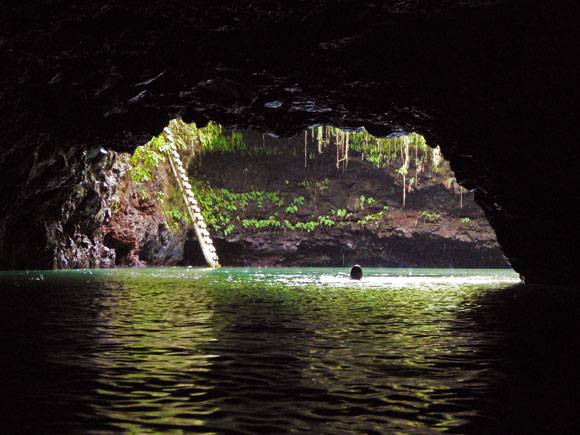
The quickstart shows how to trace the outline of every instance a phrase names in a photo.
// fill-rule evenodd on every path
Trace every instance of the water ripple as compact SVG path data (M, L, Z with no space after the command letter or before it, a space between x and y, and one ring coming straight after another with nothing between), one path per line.
M12 274L1 277L5 331L1 379L12 394L9 404L18 411L7 421L20 429L45 432L70 431L114 431L139 432L181 431L201 433L432 433L442 431L460 431L486 420L482 415L500 375L494 355L506 335L499 328L482 328L482 311L495 302L485 299L518 280L514 273L503 271L368 270L362 282L351 282L343 271L323 269L225 269L218 271L194 269L133 270Z

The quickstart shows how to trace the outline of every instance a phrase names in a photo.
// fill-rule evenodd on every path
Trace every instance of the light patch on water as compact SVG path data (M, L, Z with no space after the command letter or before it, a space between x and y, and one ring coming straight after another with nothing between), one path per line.
M184 268L121 269L111 270L45 271L10 272L3 274L35 281L64 277L85 280L104 278L114 279L121 278L139 278L201 282L219 282L231 284L238 283L295 287L314 286L328 288L384 289L406 288L421 289L431 289L457 287L468 285L507 285L519 283L520 279L514 271L507 269L425 269L365 268L363 279L359 281L350 279L348 271L343 268L227 268L217 269L188 267Z
M435 289L440 288L458 287L466 285L494 285L515 284L520 281L518 275L510 270L434 269L393 269L371 268L365 270L365 276L359 281L350 279L349 274L342 269L334 268L306 269L288 269L223 269L218 273L227 275L226 281L232 283L249 281L290 287L317 286L332 288L386 289L403 288Z
M449 276L391 276L387 275L375 276L371 276L364 278L360 281L354 281L350 279L348 275L342 276L326 276L324 275L320 277L320 282L325 285L332 286L351 287L355 286L369 288L421 288L453 287L465 285L483 285L508 284L520 282L517 276Z

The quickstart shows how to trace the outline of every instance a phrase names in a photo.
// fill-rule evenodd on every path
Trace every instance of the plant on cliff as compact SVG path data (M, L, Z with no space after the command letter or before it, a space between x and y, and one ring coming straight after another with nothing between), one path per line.
M141 183L149 182L152 178L154 171L158 168L161 163L165 162L165 139L161 136L152 138L147 144L137 147L130 159L129 175L134 182Z
M402 203L405 208L407 193L415 189L419 184L419 175L427 170L434 172L442 171L444 161L441 157L441 153L439 147L433 148L428 146L424 137L416 133L402 134L392 137L381 138L370 135L367 131L361 128L356 131L345 131L335 127L325 126L319 126L312 129L312 139L317 145L320 154L331 144L334 144L336 149L336 166L344 170L348 165L348 154L350 150L361 153L362 157L378 168L385 168L397 165L396 172L401 177L402 189Z
M364 195L360 195L359 200L359 202L361 210L363 210L365 209L365 205L371 206L376 203L376 200L372 197L367 197Z
M427 210L423 210L418 213L418 218L428 223L434 223L438 222L441 218L440 214L434 211Z
M293 197L287 194L282 198L280 193L262 191L236 192L226 189L214 189L208 183L189 179L209 228L223 232L226 236L233 233L236 228L262 230L282 229L296 231L313 231L317 228L329 228L351 220L352 215L344 208L320 210L320 199L330 186L330 179L305 178L300 185L304 190L304 195ZM444 176L448 173L439 149L427 147L424 137L415 133L384 138L373 137L363 129L356 131L346 131L333 127L325 126L312 128L304 134L305 154L309 142L317 144L317 150L304 156L316 159L316 152L323 153L331 146L332 152L336 151L336 167L343 170L348 166L349 152L358 152L364 160L371 162L376 168L390 168L400 179L402 186L402 206L406 207L407 193L419 187L421 173L428 171L440 173ZM266 144L262 135L262 144L246 143L243 133L227 131L218 124L211 122L204 128L199 128L194 124L187 124L180 120L174 120L169 125L180 153L186 160L204 153L219 153L256 154ZM136 150L130 161L131 165L129 173L133 181L142 185L150 182L158 168L165 164L166 139L164 133ZM361 194L359 198L360 211L356 212L356 224L363 225L384 220L388 207L376 213L369 213L380 208L375 199ZM167 187L168 197L162 203L167 222L175 227L188 218L178 193ZM311 220L297 222L298 212L307 200L314 211ZM440 217L436 212L422 211L417 218L430 223L438 221ZM454 178L448 177L448 188L455 190L457 185ZM274 143L271 147L282 149L282 145Z
M331 214L336 217L342 222L349 219L352 215L352 213L347 212L347 210L343 208L342 208L335 210L331 210Z
M382 210L380 211L375 213L369 214L358 220L357 219L357 224L364 226L368 224L373 222L377 222L383 220L386 211Z
M303 205L305 200L303 196L298 196L294 198L293 198L290 204L286 209L286 213L289 214L294 214L298 212L299 207Z
M335 222L327 216L325 215L321 215L320 217L319 215L318 222L319 224L325 227L330 227L334 226Z
M237 132L226 133L221 125L210 121L205 128L198 128L194 123L188 124L179 119L173 119L167 127L171 130L176 148L182 152L194 155L198 153L209 152L238 152L247 148L241 133ZM130 160L129 174L133 181L140 183L150 181L154 170L165 162L165 153L170 150L165 133L161 133L142 146L137 147Z

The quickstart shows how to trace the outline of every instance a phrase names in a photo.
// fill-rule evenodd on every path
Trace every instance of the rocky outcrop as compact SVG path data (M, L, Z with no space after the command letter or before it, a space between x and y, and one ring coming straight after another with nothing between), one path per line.
M48 153L40 144L32 154L11 157L18 160L16 168L24 173L17 180L22 182L14 187L17 195L3 198L3 212L0 221L0 233L1 247L0 268L44 268L48 267L65 268L110 267L115 264L115 251L104 245L102 227L111 217L110 203L117 185L124 171L123 165L117 163L116 153L100 148L89 148L83 147L58 149Z
M221 231L211 231L221 263L227 266L327 266L336 267L359 263L368 266L393 267L407 267L502 268L508 266L491 230L487 224L474 220L466 224L459 223L456 218L444 217L437 223L417 222L417 213L407 212L395 217L394 222L372 224L363 229L357 225L346 225L333 228L320 228L311 232L290 230L237 230L226 236ZM106 244L117 251L117 265L122 266L146 265L151 266L206 265L197 241L190 236L191 253L187 254L188 229L185 223L179 231L171 232L163 223L156 227L150 224L157 219L152 216L141 216L141 226L128 226L119 231L123 223L115 219L116 237L104 239ZM150 228L141 233L143 222L149 222Z
M121 181L113 201L114 207L113 217L102 230L104 235L104 241L105 245L116 252L116 266L173 266L183 264L183 248L185 241L185 225L181 231L169 231L166 225L161 203L155 194L163 191L163 184L169 182L167 172L161 168L146 191L139 189L129 176L125 176Z
M216 234L215 241L222 263L237 266L347 266L357 263L367 266L394 267L443 267L464 268L507 267L499 247L493 238L482 237L480 228L474 223L471 228L462 232L444 236L437 229L438 225L421 225L417 228L394 227L376 228L372 226L364 229L344 227L329 229L320 229L311 233L292 231L266 232L262 231L235 233L227 237Z
M296 3L260 0L252 2L127 2L70 0L42 3L7 0L0 7L0 128L3 133L0 161L6 205L24 194L28 160L6 158L6 154L27 156L41 143L45 155L55 154L57 147L77 147L79 143L125 150L143 142L176 115L202 124L210 118L228 126L250 126L286 135L318 122L348 127L366 126L371 133L386 134L400 130L422 132L431 144L440 144L462 184L475 192L476 200L484 209L512 266L530 281L568 284L580 280L580 271L575 262L575 249L580 243L574 201L561 198L577 198L578 141L580 137L576 78L579 71L577 51L579 4L570 0L552 2L486 1L475 0L366 2L314 0ZM10 251L8 266L53 265L52 255L28 257L24 253L34 251L45 231L35 225L29 210L16 213L29 219L19 224L36 232L21 236L22 251ZM37 211L50 221L58 208ZM4 238L1 243L13 249L15 243ZM50 184L54 179L47 173L43 183ZM1 220L11 219L6 208ZM69 192L70 185L58 187Z

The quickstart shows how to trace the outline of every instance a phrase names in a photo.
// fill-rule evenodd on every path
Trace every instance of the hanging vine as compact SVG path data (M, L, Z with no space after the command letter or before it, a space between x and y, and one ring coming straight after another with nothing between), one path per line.
M425 139L422 135L415 133L393 137L381 138L372 136L363 129L352 132L329 126L318 126L311 129L311 138L316 143L319 155L323 153L329 144L334 143L336 154L336 168L344 170L348 165L350 149L360 153L362 158L370 162L376 167L383 168L395 165L399 165L396 171L401 178L402 188L402 203L405 208L407 193L418 187L421 174L427 171L440 172L444 162L439 147L433 148L428 146Z
M439 147L432 148L428 146L425 139L421 134L413 133L391 137L374 137L365 130L347 131L336 127L319 125L303 132L303 148L304 168L308 167L308 160L315 157L308 154L309 140L319 154L324 154L330 146L334 146L336 157L335 163L337 170L345 170L349 163L349 153L352 151L360 153L362 159L369 162L378 168L392 167L400 179L402 187L402 206L406 206L407 194L418 187L422 176L429 172L443 173L452 178L452 174L441 154ZM211 122L205 127L201 129L194 124L186 124L181 119L172 120L169 126L174 133L176 144L181 153L189 153L189 157L206 153L243 153L248 155L275 154L280 151L275 143L265 146L265 135L255 144L245 142L243 134L235 131L225 131L221 125ZM132 158L134 179L150 179L151 169L163 161L164 138L160 136L152 139L145 147L139 147ZM463 207L463 190L454 179L448 183L448 188L459 194L460 207Z

